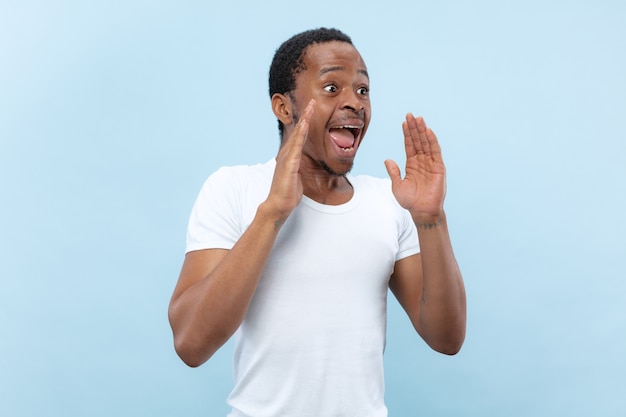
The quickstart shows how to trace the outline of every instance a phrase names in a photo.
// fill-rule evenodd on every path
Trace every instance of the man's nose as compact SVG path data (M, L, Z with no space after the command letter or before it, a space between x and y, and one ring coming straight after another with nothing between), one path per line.
M344 90L344 94L342 96L342 109L350 109L356 112L359 112L363 110L364 106L356 91L350 90Z

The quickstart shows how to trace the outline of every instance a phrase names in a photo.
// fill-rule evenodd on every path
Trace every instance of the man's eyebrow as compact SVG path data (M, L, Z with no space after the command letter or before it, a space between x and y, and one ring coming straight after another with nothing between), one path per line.
M332 66L334 67L330 67L322 68L319 72L319 76L321 76L327 73L335 71L340 71L345 70L345 67L341 66ZM357 72L364 75L369 79L369 75L366 69L358 69Z

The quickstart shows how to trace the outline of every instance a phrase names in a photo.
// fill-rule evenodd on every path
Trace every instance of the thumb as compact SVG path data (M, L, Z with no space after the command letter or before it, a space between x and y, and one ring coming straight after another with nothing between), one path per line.
M392 185L396 186L395 185L402 181L401 178L401 173L399 168L397 164L392 160L385 160L384 163L388 174L392 182Z

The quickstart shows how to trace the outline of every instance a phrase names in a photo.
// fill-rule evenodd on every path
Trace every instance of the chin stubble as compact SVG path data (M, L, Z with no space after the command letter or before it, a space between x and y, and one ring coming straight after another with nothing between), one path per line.
M347 170L340 172L338 172L334 170L324 161L318 161L318 164L328 173L333 176L337 176L344 177L351 171L352 167L352 164Z

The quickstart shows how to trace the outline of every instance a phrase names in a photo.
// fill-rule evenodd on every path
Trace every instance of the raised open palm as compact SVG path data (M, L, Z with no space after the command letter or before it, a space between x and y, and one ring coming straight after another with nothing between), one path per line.
M425 220L436 219L442 214L446 190L445 169L441 153L441 149L436 136L432 130L427 127L422 117L415 117L409 113L402 125L406 156L406 166L404 180L397 164L391 160L386 160L385 165L392 182L392 190L395 197L401 206L410 211L414 218L421 218Z

